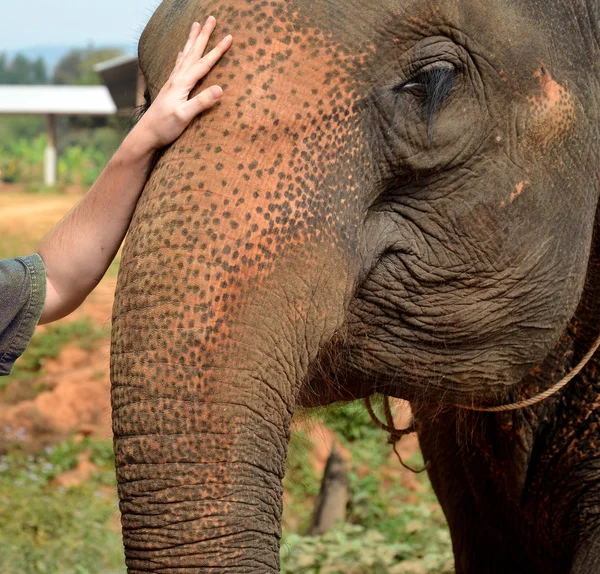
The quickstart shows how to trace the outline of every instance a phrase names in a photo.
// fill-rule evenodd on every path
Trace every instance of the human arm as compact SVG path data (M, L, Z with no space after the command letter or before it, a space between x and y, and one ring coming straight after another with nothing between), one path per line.
M128 135L88 193L43 240L38 250L46 268L46 297L40 323L48 323L64 317L78 307L99 282L117 253L129 226L137 201L146 181L156 151L174 141L197 115L214 105L223 96L223 89L213 85L189 100L189 94L200 79L204 77L231 45L231 35L224 38L211 52L202 57L209 39L216 25L215 19L210 17L203 28L197 22L193 25L187 44L179 55L173 72L148 110Z

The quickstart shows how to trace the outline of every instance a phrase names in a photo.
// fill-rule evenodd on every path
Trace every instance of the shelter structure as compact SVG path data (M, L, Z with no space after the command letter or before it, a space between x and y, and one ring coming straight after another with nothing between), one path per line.
M96 65L94 69L102 79L104 86L57 86L53 85L31 86L0 85L0 114L44 115L47 119L48 139L45 155L44 181L46 185L51 186L57 183L56 116L61 115L108 116L117 114L128 115L138 106L144 102L145 80L140 70L137 56L121 56Z
M98 64L94 67L94 71L100 75L104 84L108 89L120 113L131 113L132 110L144 103L144 95L146 88L145 80L138 63L138 58L135 56L120 56Z
M116 114L118 110L106 86L58 86L50 85L38 86L0 85L0 114L6 114L45 115L47 119L48 139L45 154L45 165L44 176L45 184L49 186L56 184L57 176L56 125L55 119L57 115L66 115L107 116Z

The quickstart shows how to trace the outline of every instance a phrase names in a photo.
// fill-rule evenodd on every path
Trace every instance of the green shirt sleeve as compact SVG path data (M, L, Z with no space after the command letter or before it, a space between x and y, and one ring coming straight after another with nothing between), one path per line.
M24 351L29 343L41 316L44 307L46 294L46 273L44 264L38 253L29 256L0 260L0 376L10 374L15 361Z

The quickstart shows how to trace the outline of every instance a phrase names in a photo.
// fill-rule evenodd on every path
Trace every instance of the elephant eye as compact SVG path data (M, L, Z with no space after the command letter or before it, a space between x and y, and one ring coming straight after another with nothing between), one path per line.
M436 112L449 97L455 85L455 67L448 62L440 62L423 67L411 78L406 82L396 87L395 89L398 95L412 95L419 100L422 109L430 130L433 124L433 120Z

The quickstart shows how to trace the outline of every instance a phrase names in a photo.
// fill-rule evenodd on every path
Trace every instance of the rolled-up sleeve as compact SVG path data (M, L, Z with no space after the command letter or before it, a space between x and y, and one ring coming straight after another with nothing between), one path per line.
M46 295L46 275L44 263L38 253L29 256L10 259L0 260L0 376L10 374L15 361L24 351L29 343L42 314Z

